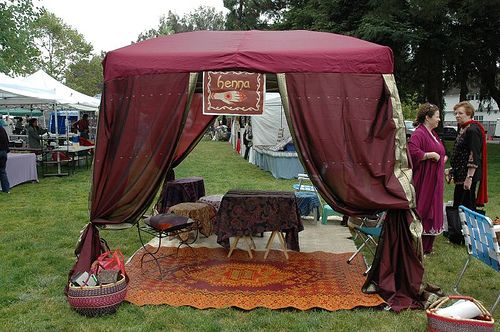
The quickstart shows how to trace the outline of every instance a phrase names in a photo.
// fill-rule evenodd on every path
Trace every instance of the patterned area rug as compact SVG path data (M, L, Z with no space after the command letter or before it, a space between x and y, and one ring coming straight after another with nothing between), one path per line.
M290 251L288 261L280 251L271 251L266 260L263 259L264 252L254 252L254 258L250 259L246 251L236 250L230 258L226 258L227 250L220 248L182 248L176 258L175 248L161 248L161 253L169 256L160 260L164 279L159 279L159 270L154 262L146 262L141 270L140 261L143 251L139 251L126 266L130 280L126 300L136 305L165 304L176 306L190 306L201 309L214 308L236 307L247 310L262 307L273 309L292 308L303 310L314 308L320 308L332 311L336 310L378 306L385 302L377 295L369 295L361 293L361 287L364 281L363 273L364 266L360 256L350 264L345 263L351 254L337 254L321 252L303 253Z

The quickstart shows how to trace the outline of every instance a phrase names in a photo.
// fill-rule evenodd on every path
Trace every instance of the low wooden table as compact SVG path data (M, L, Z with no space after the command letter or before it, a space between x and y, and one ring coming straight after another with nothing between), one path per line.
M254 234L270 231L272 234L266 246L266 258L272 243L277 234L280 241L282 250L286 254L287 247L292 250L300 251L298 236L298 232L304 230L298 209L294 192L270 191L244 190L232 190L224 195L214 223L214 232L217 236L217 242L226 248L230 250L229 255L230 256L240 238L244 238L247 242L249 254L251 256L251 250L256 248L251 237ZM230 237L236 238L231 247L230 245ZM285 232L285 238L281 233Z

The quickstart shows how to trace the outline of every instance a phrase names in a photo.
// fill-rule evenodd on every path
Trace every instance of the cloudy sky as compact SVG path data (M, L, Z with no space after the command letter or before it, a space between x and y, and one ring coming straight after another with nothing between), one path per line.
M151 28L157 28L161 15L166 15L170 10L180 16L192 11L201 5L214 7L219 11L228 12L223 6L223 0L113 0L33 0L34 5L44 7L80 33L84 35L85 39L94 46L94 53L112 50L129 45L131 41L135 41L140 33Z

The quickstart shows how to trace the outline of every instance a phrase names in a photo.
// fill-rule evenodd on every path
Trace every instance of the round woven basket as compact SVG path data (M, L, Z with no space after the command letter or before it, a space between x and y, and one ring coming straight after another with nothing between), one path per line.
M97 316L115 313L116 310L123 301L126 295L127 289L127 285L126 278L122 275L120 275L120 279L115 283L98 286L76 286L71 283L69 284L67 298L70 305L74 310L83 315L88 316Z
M484 306L477 300L471 297L459 295L451 295L440 299L435 302L426 310L427 319L428 321L427 326L429 332L459 332L464 331L487 332L493 332L495 329L495 322L492 316ZM477 306L481 313L481 315L473 319L457 318L445 316L438 314L438 309L450 300L467 300L472 302Z

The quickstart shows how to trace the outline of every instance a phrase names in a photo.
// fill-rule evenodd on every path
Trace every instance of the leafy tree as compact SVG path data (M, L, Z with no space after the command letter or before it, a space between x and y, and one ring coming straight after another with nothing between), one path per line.
M223 2L224 6L230 11L226 19L226 30L245 30L258 29L262 30L270 28L270 23L278 23L285 10L287 1L285 0L224 0Z
M39 67L55 78L61 81L70 65L86 59L89 59L93 48L91 44L87 43L82 35L67 25L59 18L47 11L44 11L40 18L34 22L33 29L36 43L41 52L38 62Z
M452 83L458 83L460 90L460 99L465 101L470 85L479 86L481 99L487 103L491 97L500 106L500 4L498 0L475 1L471 0L451 1L450 10L450 15L452 19L450 26L450 51L447 56L448 64L448 81Z
M89 60L84 59L76 63L70 64L65 76L66 80L66 85L78 91L88 95L93 96L101 92L103 81L103 76L101 63L105 54L102 52L100 56L95 55Z
M38 8L34 7L31 0L12 0L10 1L4 1L0 2L0 72L8 74L25 74L33 71L35 59L39 53L34 43L30 28L31 24L39 17L40 13Z
M168 35L181 32L204 30L223 30L225 23L224 16L222 12L216 10L214 7L201 6L196 9L186 14L181 18L176 14L171 11L168 12L167 16L161 16L158 27L150 29L140 34L137 41L141 41L157 37L163 35Z

